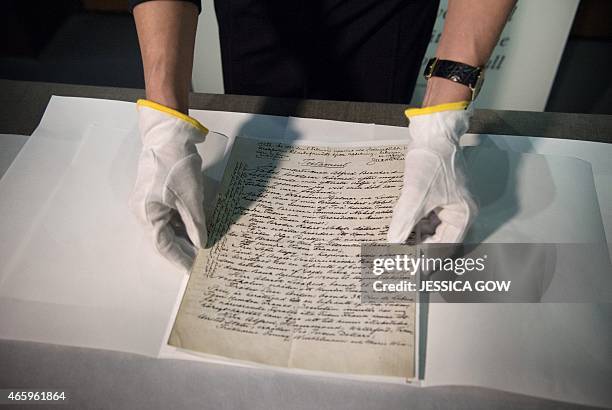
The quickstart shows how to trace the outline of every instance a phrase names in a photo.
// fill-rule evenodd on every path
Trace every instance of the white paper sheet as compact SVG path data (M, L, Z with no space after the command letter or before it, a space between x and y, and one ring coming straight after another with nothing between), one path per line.
M12 134L0 134L0 180L4 174L9 167L13 160L26 142L27 142L28 136Z
M0 183L0 337L134 352L156 356L185 275L153 253L147 239L125 205L134 174L138 144L134 104L100 100L53 97L40 125ZM610 355L610 306L574 305L497 305L478 310L479 305L431 305L425 375L431 384L472 384L571 401L599 404L612 402L603 384L612 378ZM499 219L492 228L485 218L472 234L490 241L577 241L605 243L602 225L589 164L571 159L507 153L495 146L470 153L475 175L494 157L497 173L483 172L482 186L496 187L496 179L510 178L504 189L479 193L486 199L480 215ZM294 140L334 142L400 140L407 136L404 128L196 110L191 114L218 133ZM210 174L219 176L219 168ZM222 164L222 158L211 162Z
M21 318L22 324L14 324L17 335L28 328L31 339L51 337L54 343L107 348L156 355L164 329L162 319L171 309L182 273L155 254L143 232L133 218L125 218L129 213L126 202L134 176L133 165L138 158L139 144L127 131L93 125L86 133L80 148L50 199L44 203L21 247L13 254L0 289L0 296L4 299L36 302L36 306L48 311L58 310L63 312L51 318L37 314ZM92 334L105 336L92 338Z
M564 140L560 139L519 136L488 135L482 137L479 143L487 145L494 144L500 149L526 153L534 153L552 156L560 156L578 158L588 162L591 164L599 205L603 220L606 237L610 243L612 239L612 188L612 144L587 141ZM610 250L612 255L612 246Z

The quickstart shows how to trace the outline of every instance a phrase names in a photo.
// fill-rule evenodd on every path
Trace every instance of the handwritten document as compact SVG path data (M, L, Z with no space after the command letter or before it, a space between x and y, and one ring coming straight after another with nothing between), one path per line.
M384 242L393 207L401 189L404 146L352 147L298 146L237 137L226 171L214 215L207 249L201 251L195 264L169 340L171 345L229 359L293 368L342 373L410 378L414 376L415 304L361 304L360 281L360 244L366 242Z

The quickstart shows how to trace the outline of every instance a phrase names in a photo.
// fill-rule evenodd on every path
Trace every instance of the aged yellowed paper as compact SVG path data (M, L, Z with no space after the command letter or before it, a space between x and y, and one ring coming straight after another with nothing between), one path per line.
M171 345L208 354L269 365L329 372L409 378L414 377L415 303L361 304L360 281L360 243L384 241L393 206L400 192L403 170L403 146L352 147L298 146L237 137L226 171L213 220L207 249L201 251L195 264L169 340Z

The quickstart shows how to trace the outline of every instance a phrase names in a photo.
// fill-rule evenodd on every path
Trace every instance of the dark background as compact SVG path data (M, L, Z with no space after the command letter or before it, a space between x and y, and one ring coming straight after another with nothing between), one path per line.
M133 19L128 11L126 0L73 0L34 2L10 0L4 2L0 19L0 78L8 79L136 88L145 88L136 32ZM545 111L562 112L612 114L612 0L581 0Z

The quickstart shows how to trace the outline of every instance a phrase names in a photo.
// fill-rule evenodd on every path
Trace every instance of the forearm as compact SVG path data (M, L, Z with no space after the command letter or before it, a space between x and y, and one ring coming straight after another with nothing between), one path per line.
M188 98L191 80L195 37L197 23L198 9L195 4L182 1L150 1L137 5L133 10L143 62L146 91L147 99L165 105L182 112L186 113L188 108Z
M436 57L447 60L451 60L475 66L483 66L489 59L509 15L517 0L449 0L448 8L442 36L436 52ZM471 99L471 92L467 87L439 77L433 77L428 80L423 106L428 106Z

